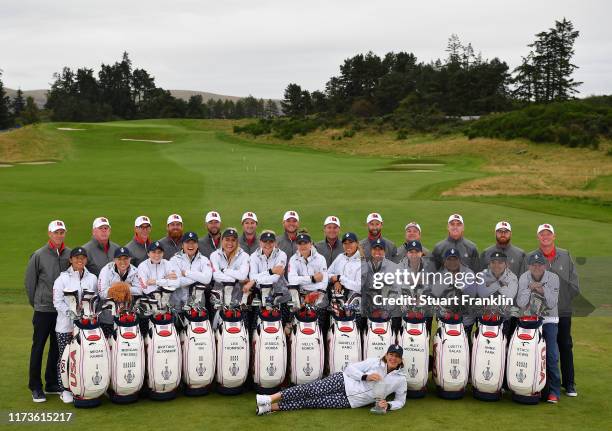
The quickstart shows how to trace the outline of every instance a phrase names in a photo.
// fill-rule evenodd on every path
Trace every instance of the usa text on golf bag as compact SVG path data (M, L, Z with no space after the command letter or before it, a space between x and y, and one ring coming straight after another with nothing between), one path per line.
M497 400L501 399L501 389L504 381L506 350L506 339L502 330L503 320L501 316L494 314L486 314L478 319L478 329L473 336L471 362L471 381L473 389L473 394L475 398L483 400Z
M330 374L343 371L348 364L361 361L362 354L361 337L361 333L357 326L357 315L356 311L358 306L343 302L343 295L333 295L332 300L332 308L330 318L330 325L327 338L328 348L328 368Z
M403 358L404 366L407 382L407 397L414 398L424 397L426 394L426 388L429 372L429 335L426 324L426 319L423 312L407 311L402 315L402 328L399 338L399 342L403 348Z
M385 311L373 310L367 321L367 328L364 336L363 349L363 359L379 358L385 355L389 346L395 342L395 336L391 328L391 320L388 312Z
M437 386L439 396L448 399L455 399L463 397L465 388L468 382L468 378L470 361L468 340L464 328L461 315L457 313L448 313L448 312L439 317L439 326L436 332L433 345L434 367L432 371L434 381Z

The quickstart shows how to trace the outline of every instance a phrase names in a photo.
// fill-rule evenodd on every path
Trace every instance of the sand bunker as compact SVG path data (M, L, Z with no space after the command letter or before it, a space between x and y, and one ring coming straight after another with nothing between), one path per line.
M78 128L60 127L56 129L58 130L67 131L82 131L87 129Z
M394 173L416 173L433 172L437 172L436 170L426 169L412 169L408 170L390 169L387 169L383 170L378 170L375 172Z
M4 168L13 167L13 165L9 164L0 164L0 168Z
M123 138L120 140L125 141L141 142L160 143L171 143L174 141L160 140L155 140L139 139L135 139Z
M58 163L54 161L34 161L32 162L21 162L18 164L25 165L44 165Z

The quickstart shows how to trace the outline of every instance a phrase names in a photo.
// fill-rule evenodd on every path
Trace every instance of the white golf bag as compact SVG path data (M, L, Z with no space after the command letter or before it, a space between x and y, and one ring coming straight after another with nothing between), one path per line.
M504 380L506 353L506 339L502 329L503 319L501 316L494 314L486 314L478 319L478 330L472 335L471 372L471 382L473 389L473 394L474 398L486 401L496 401L501 399L501 390Z
M466 335L461 316L456 313L445 313L444 316L440 316L438 320L439 325L434 338L433 349L434 365L432 373L437 389L438 394L441 398L450 399L458 399L463 397L468 380L470 361L468 339Z
M512 393L513 400L520 403L529 404L537 404L540 399L541 393L546 383L546 344L543 336L542 321L535 316L527 316L519 319L518 325L509 343L506 373L507 384Z
M181 375L182 355L179 336L174 323L175 318L168 308L168 301L172 292L162 288L161 290L152 294L155 301L152 302L152 314L149 318L149 327L147 337L147 365L149 397L154 400L167 400L175 398L181 381Z
M75 407L97 407L101 402L100 398L106 391L110 382L110 360L108 343L99 324L95 310L98 297L93 292L83 292L79 308L78 303L78 292L65 292L74 321L73 337L71 342L64 350L60 363L60 371L63 386L72 392Z
M216 378L218 391L223 394L237 394L242 393L249 373L249 366L250 354L248 334L242 312L239 308L239 304L232 303L232 295L234 284L224 285L223 298L224 304L215 320L217 351Z
M283 325L280 307L271 296L272 286L260 286L263 303L258 312L257 324L252 336L253 352L253 379L256 391L261 394L271 394L277 392L285 379L287 366L287 343Z
M297 286L288 286L292 299L292 304L301 304L298 309L294 311L293 324L291 334L291 382L296 385L305 383L309 383L322 378L324 370L324 361L325 351L323 337L319 326L316 308L309 304L304 304L299 295Z
M328 332L327 342L328 346L328 366L329 374L343 371L350 363L359 362L362 356L361 335L360 331L357 325L357 305L345 304L342 295L338 295L343 299L336 297L332 297L332 309L330 317L330 326Z
M395 343L395 337L391 328L391 319L387 311L374 310L373 311L367 320L367 327L364 335L363 348L363 358L366 359L383 357L391 344Z
M399 336L399 343L403 348L403 360L407 383L407 398L421 398L426 395L429 372L429 334L427 330L426 318L422 312L408 311L402 317L402 325L401 332Z
M117 304L109 300L114 322L114 331L109 339L111 362L111 382L109 395L112 402L123 404L137 401L139 392L143 386L146 367L145 357L144 338L141 333L139 316L134 312L134 308L129 309L117 310Z
M215 336L212 330L208 314L204 306L203 296L206 286L200 285L190 287L191 297L181 317L182 327L180 334L182 353L182 374L185 387L185 395L194 396L207 394L215 376L216 352Z

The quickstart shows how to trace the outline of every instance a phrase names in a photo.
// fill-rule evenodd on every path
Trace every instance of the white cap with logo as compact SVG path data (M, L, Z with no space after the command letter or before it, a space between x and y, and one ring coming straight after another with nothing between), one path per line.
M145 216L138 216L135 220L135 227L139 227L144 224L148 224L151 225L151 221L150 221L149 217Z
M183 223L182 217L180 215L176 214L171 214L167 219L167 225L171 223L176 222Z
M448 221L447 223L449 224L453 221L458 221L462 224L464 224L464 222L462 216L459 214L453 214L449 216Z
M405 227L405 231L406 231L411 227L413 227L419 230L419 232L422 232L419 224L413 221L414 222L409 222Z
M99 228L103 226L107 226L110 228L111 226L109 220L105 217L99 217L95 219L94 220L92 226L94 229Z
M542 224L538 226L537 233L538 234L544 230L549 230L553 235L555 232L553 226L549 224Z
M511 227L510 223L506 221L501 221L497 223L495 227L495 231L501 230L504 229L510 231L512 230Z
M383 223L383 220L381 215L377 213L369 213L366 219L366 223L368 223L374 220Z
M49 223L48 228L48 232L55 232L58 230L62 229L66 231L67 230L66 226L64 222L60 220L54 220Z
M339 227L341 226L339 218L335 216L328 216L324 221L323 225L325 226L329 224L334 224Z
M299 220L299 216L297 212L293 210L290 210L285 212L283 218L283 222L288 220L290 218L295 218L298 222Z
M253 212L246 212L242 215L241 222L242 223L247 219L251 219L257 223L258 221L256 214Z
M216 211L210 211L206 214L205 218L205 222L208 223L212 221L216 221L221 222L221 218L220 214Z

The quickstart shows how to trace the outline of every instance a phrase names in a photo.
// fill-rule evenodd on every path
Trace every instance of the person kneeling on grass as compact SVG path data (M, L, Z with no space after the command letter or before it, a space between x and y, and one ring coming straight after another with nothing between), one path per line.
M263 415L271 412L311 408L356 408L365 406L376 402L378 406L387 410L396 410L402 408L405 403L407 386L406 379L403 369L403 348L399 345L391 345L383 358L371 358L357 363L351 364L342 372L335 373L321 380L301 385L294 386L272 395L256 395L257 415ZM376 401L374 393L374 385L383 380L385 387L385 398L392 393L396 394L394 400L389 402L383 399Z

